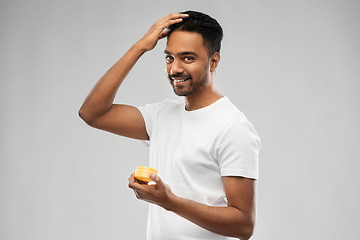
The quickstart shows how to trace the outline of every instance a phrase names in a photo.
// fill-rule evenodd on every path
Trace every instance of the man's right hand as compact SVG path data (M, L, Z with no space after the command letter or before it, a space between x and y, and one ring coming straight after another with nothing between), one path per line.
M185 18L189 16L187 14L177 13L171 13L169 14L163 18L155 22L142 39L135 44L145 51L149 51L153 49L156 45L158 41L159 40L165 37L169 34L169 29L166 28L170 26L170 25L181 22L183 18Z
M88 124L93 127L124 136L137 139L148 140L149 137L146 131L145 123L141 113L136 107L122 104L113 104L114 99L118 89L129 72L144 52L151 50L155 47L159 39L166 37L169 33L168 26L183 21L181 19L189 16L186 14L175 13L177 14L170 14L154 23L153 25L140 41L139 41L117 62L107 71L94 87L84 102L79 111L80 117Z

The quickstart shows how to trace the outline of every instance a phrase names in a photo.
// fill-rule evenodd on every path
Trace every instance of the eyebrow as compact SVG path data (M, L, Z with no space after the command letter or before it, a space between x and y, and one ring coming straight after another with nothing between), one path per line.
M198 56L199 55L195 52L191 51L185 51L187 52L182 52L178 54L179 56L190 55ZM167 54L172 55L171 52L167 51L169 50L164 50L164 53Z

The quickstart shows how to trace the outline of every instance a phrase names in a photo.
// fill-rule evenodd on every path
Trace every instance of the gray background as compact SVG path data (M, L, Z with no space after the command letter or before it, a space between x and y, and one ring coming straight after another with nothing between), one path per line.
M170 12L192 9L205 12L218 19L225 31L221 61L217 71L218 86L252 121L262 139L261 163L258 200L258 217L254 239L298 240L305 239L354 239L360 235L359 157L360 116L359 51L359 2L347 0L320 0L178 1L92 1L87 0L45 1L7 0L0 3L0 68L0 141L0 239L8 240L75 239L145 239L147 204L137 200L127 186L127 178L137 165L146 165L148 151L138 142L90 128L78 118L77 111L90 89L109 67L136 41L141 38L154 21ZM115 101L136 105L175 97L164 73L164 40L154 50L144 55L129 75Z

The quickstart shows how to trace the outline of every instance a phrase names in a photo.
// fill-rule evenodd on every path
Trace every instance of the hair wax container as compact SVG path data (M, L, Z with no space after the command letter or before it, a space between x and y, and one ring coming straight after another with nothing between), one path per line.
M138 166L135 172L135 173L134 177L137 182L141 184L149 184L153 183L149 176L151 172L155 174L157 174L157 170L152 168L142 166Z

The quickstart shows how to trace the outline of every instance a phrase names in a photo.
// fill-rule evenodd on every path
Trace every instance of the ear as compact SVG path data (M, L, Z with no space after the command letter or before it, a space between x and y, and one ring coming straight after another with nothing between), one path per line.
M216 52L211 56L210 61L210 71L213 72L214 72L220 60L220 53L218 52Z

